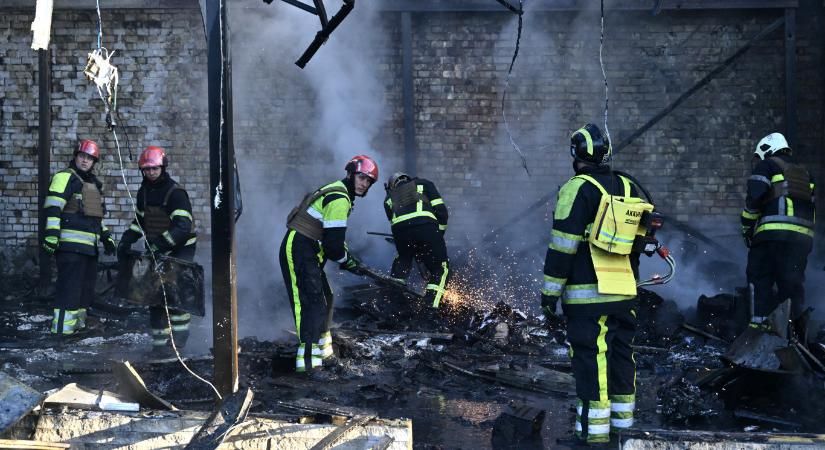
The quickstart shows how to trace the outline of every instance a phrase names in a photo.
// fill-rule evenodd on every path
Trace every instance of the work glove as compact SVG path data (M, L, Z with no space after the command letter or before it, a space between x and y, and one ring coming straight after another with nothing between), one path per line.
M546 320L551 321L558 321L559 319L558 315L555 312L558 301L558 296L550 296L543 294L541 296L541 310Z
M110 233L103 238L104 254L110 256L116 254L117 246L115 240L111 237Z
M44 238L43 247L45 251L49 254L54 254L58 247L58 236L48 236Z
M147 245L149 250L154 253L162 253L171 250L172 246L166 240L166 239L161 236L160 237L147 241Z
M363 275L362 265L360 261L349 253L346 260L338 266L342 270L346 270L356 275Z

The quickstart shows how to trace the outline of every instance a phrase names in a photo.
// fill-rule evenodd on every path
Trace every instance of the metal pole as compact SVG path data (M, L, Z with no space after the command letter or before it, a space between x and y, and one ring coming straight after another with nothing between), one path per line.
M207 0L208 91L210 152L210 191L212 246L213 343L214 359L214 378L217 389L225 396L238 390L236 270L234 240L234 204L235 174L230 162L234 160L232 135L231 66L228 9L229 0Z
M412 25L410 12L401 12L401 21L402 55L403 87L403 109L404 131L404 163L405 171L409 174L415 176L417 169L417 150L415 132L414 99L413 73L412 56Z
M39 249L39 273L41 286L49 286L51 279L51 258L40 245L45 238L46 218L42 208L48 192L50 178L51 130L51 111L50 107L51 71L50 50L38 50L38 59L39 67L38 71L39 85L39 131L38 154L38 240L37 245Z
M798 121L797 106L796 63L796 9L788 7L785 11L785 23L784 27L785 35L785 83L786 105L786 137L791 148L795 148L798 143L797 138L797 125Z

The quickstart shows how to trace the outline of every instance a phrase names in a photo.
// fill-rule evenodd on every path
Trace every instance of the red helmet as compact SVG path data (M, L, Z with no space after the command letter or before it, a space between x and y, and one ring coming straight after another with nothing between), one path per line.
M74 153L75 156L80 152L84 153L92 157L96 162L99 158L100 154L99 148L96 142L92 140L82 140L79 144L77 149Z
M142 169L149 167L166 167L167 163L167 157L163 148L155 146L148 146L140 155L138 163L139 168Z
M357 155L350 160L345 167L345 170L349 173L362 173L368 176L374 182L378 180L378 167L374 160L368 156L364 155Z

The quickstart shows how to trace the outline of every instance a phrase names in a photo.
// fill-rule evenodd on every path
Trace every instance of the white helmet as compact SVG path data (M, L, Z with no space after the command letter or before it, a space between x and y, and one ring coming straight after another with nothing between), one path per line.
M766 158L771 156L777 152L784 149L790 149L786 139L781 133L776 132L768 135L761 139L755 148L754 155L763 160Z

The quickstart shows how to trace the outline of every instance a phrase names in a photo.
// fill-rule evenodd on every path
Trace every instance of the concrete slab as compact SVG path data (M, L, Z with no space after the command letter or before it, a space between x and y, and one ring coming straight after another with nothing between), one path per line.
M115 413L76 410L62 413L47 412L39 419L33 438L40 441L70 443L73 449L83 450L88 449L120 449L143 450L182 447L186 445L203 425L210 413L183 411L176 412L158 411L130 415ZM310 449L339 427L331 424L302 424L257 417L249 417L235 428L218 449L260 449L275 448L283 450L303 450ZM377 419L349 431L345 437L336 443L335 450L357 450L373 448L390 436L392 442L387 448L391 450L412 450L412 423L408 420L385 420Z
M738 433L656 430L647 432L641 431L633 431L622 434L620 449L625 450L800 450L825 449L825 435L809 434Z

